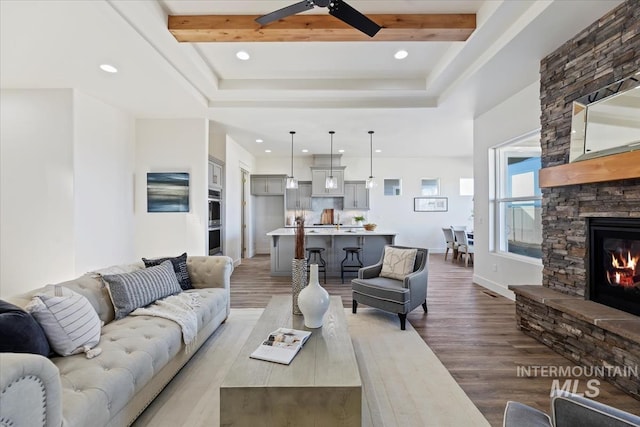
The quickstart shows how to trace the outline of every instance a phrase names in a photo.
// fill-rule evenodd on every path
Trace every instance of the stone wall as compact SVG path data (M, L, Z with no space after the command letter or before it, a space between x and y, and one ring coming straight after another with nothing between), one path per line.
M587 28L541 61L541 139L543 168L568 163L571 128L572 101L611 83L640 71L640 0L628 0ZM571 295L584 296L586 282L586 216L614 216L619 217L640 216L640 179L633 179L592 184L574 185L543 189L542 221L543 225L543 285Z
M543 287L513 287L516 294L516 315L519 328L581 366L613 366L637 369L640 362L640 318L584 299L586 285L587 249L587 217L640 217L640 178L632 179L580 185L570 185L543 189L542 217L543 231ZM627 0L541 61L541 128L542 168L568 163L571 128L572 101L640 71L640 0ZM640 400L640 377L607 377L606 379ZM600 319L587 316L588 311L605 317ZM608 320L619 318L623 323Z

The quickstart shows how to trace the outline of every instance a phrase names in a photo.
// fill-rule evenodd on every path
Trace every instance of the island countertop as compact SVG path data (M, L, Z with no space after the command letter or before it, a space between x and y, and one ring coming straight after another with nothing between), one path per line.
M399 233L396 232L381 230L368 231L360 228L348 228L344 229L342 228L338 229L334 228L305 228L305 235L310 236L316 235L335 236L395 236ZM294 236L296 228L279 228L265 234L268 236Z
M342 265L352 265L357 261L361 262L362 266L373 265L380 260L385 245L393 244L398 233L391 231L383 230L367 231L361 228L342 228L338 229L334 228L305 228L305 248L321 248L321 256L324 261L326 275L330 277L343 277ZM295 243L295 228L279 228L265 234L271 239L270 251L272 276L290 276L292 269L292 261L294 257ZM362 249L354 259L347 260L345 248L351 248L358 247ZM352 271L348 274L352 277L358 271Z

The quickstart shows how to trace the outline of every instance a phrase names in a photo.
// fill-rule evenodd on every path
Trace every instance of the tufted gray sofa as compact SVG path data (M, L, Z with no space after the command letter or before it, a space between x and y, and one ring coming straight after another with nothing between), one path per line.
M0 353L0 426L65 426L126 426L131 424L193 355L202 344L227 318L230 308L230 277L234 267L231 258L224 256L194 256L187 259L188 270L194 289L185 292L198 292L201 303L198 312L198 334L196 346L189 354L185 349L180 328L175 322L162 318L146 316L129 316L114 322L114 311L106 289L96 273L88 273L76 279L61 284L87 297L105 324L102 330L99 346L103 354L88 360L84 354L48 359L39 355L10 353ZM12 303L24 308L37 290L8 299ZM120 267L123 272L143 268L142 263Z

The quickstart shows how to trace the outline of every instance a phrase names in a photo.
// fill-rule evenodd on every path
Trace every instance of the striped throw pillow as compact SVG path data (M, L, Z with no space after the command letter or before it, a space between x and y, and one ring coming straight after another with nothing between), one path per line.
M65 287L58 285L48 285L43 292L33 297L27 308L43 329L51 347L58 355L65 356L85 352L99 343L101 330L101 322L95 310L87 298Z
M137 308L146 306L159 299L175 294L180 293L182 290L175 274L171 261L167 260L156 266L124 274L106 275L102 276L106 283L114 306L115 316L115 320L123 318Z

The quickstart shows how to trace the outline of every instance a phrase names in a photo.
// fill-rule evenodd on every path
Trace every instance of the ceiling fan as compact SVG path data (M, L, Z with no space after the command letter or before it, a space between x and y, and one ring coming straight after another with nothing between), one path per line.
M367 17L341 0L304 0L299 2L259 17L255 21L262 25L265 25L283 18L303 12L312 9L316 6L329 9L329 14L339 19L360 31L372 37L382 28Z

